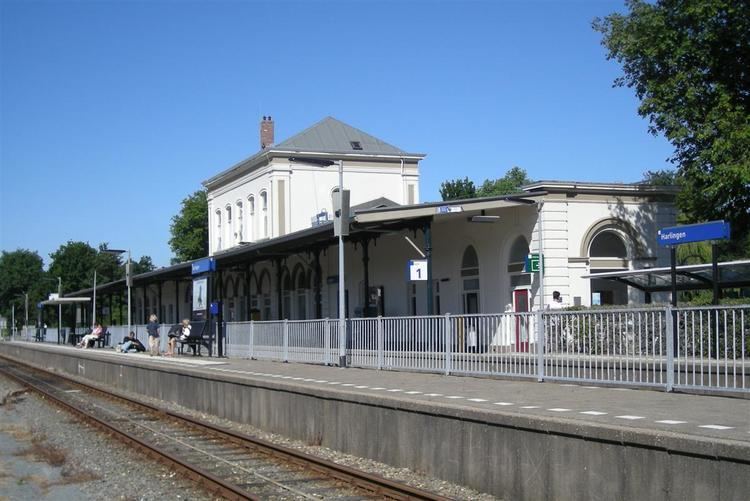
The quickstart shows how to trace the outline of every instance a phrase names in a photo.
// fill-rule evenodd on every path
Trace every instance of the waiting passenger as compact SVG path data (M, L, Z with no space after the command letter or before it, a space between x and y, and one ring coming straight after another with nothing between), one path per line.
M149 350L151 356L160 356L159 345L159 331L160 325L159 325L157 316L155 314L151 314L149 318L149 322L146 327L148 334Z
M101 324L96 323L90 333L85 335L76 347L85 349L89 347L89 343L97 340L101 335L103 331Z
M183 328L183 323L173 324L168 333L168 339L166 356L175 356L175 349L178 338L181 336Z
M135 333L131 331L123 340L123 342L118 347L118 351L125 353L131 350L138 352L145 352L146 350L145 346L135 337Z
M187 340L190 336L192 327L190 323L190 320L186 318L187 319L183 319L182 324L182 329L180 337L180 340Z

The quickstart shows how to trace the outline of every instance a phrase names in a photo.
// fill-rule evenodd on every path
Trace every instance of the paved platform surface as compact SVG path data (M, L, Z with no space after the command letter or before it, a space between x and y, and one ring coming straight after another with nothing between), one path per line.
M665 432L705 438L730 440L750 447L750 399L671 393L662 391L603 387L549 382L522 381L348 368L240 359L224 359L186 356L174 357L151 357L145 354L123 354L107 349L77 350L69 346L43 345L54 349L74 351L108 359L131 359L167 367L182 367L207 373L230 375L254 381L280 381L300 387L335 390L341 397L358 394L376 395L391 400L395 406L400 402L419 402L462 409L474 408L492 412L528 417L547 417L603 426L614 426L658 432ZM36 346L23 343L27 347Z

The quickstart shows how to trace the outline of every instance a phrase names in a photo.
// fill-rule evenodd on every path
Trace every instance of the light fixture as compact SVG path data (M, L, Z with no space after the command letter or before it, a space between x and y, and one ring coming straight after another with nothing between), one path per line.
M496 215L486 215L484 210L482 210L480 215L475 215L468 218L469 221L473 223L493 223L499 221L500 217Z

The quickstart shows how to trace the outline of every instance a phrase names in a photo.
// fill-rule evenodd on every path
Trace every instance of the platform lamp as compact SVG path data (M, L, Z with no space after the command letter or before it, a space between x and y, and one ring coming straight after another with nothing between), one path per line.
M339 317L339 367L346 367L346 330L345 307L344 253L343 236L348 234L348 200L345 201L345 197L343 183L343 160L336 161L310 157L289 157L288 161L308 164L320 167L328 167L336 163L338 164L339 189L338 204L338 211L336 211L334 223L340 222L338 226L334 225L334 230L338 237L338 265L339 271L338 275Z
M58 344L60 339L60 334L62 331L62 303L59 301L62 297L62 278L57 276L58 283L58 327Z
M131 288L132 284L131 261L131 251L122 249L105 249L100 252L116 255L127 253L127 260L125 269L127 292L127 315L128 321L126 335L130 334L131 328Z

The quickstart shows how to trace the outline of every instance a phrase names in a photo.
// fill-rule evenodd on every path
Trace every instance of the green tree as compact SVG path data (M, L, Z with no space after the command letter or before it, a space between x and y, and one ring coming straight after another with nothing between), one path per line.
M150 256L142 256L139 260L132 263L133 270L133 274L136 275L149 272L155 270L156 268L151 259Z
M747 235L750 231L750 75L750 3L746 0L627 0L627 14L616 13L594 21L593 27L603 35L602 43L608 51L608 58L622 63L624 75L615 80L615 86L633 88L640 101L639 114L649 119L651 133L664 135L675 148L671 161L677 166L677 178L682 187L678 203L688 221L723 219L729 221L734 235L734 253L743 245L742 253L749 254Z
M500 196L513 193L517 193L521 191L521 186L532 182L528 177L526 171L520 167L514 166L502 177L494 180L487 179L477 191L477 196L482 197Z
M63 294L93 287L93 273L96 265L99 258L97 250L85 242L75 241L70 241L65 244L60 246L56 251L50 254L52 260L48 272L51 277L62 277Z
M641 183L656 186L673 186L678 184L678 181L676 177L676 171L668 169L652 171L650 170L645 172Z
M468 199L477 197L474 183L466 177L463 179L456 179L442 182L441 187L439 191L443 201Z
M208 255L208 210L206 192L203 190L199 190L183 200L180 213L174 216L170 227L171 237L168 244L175 255L173 262L182 262L200 258Z
M0 313L7 318L11 317L12 304L15 304L17 327L22 325L26 295L28 293L29 323L33 325L36 318L36 304L45 297L44 289L48 286L45 282L45 273L43 269L43 261L37 252L24 249L20 249L10 252L3 251L0 255Z

